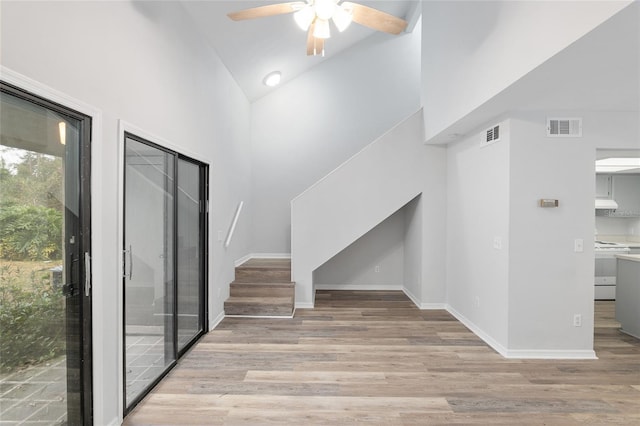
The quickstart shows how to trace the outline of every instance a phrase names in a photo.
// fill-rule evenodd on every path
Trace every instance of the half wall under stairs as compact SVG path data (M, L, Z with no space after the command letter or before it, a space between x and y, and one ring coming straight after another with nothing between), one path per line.
M235 281L230 284L230 297L224 302L225 316L276 317L292 317L294 312L295 292L295 283L291 282L291 259L251 259L235 268Z

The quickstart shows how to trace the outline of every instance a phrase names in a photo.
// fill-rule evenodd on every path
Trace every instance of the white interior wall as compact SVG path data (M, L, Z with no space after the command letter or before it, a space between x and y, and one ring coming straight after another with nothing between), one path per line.
M404 246L405 230L404 211L401 209L392 215L338 254L314 271L314 283L317 289L359 289L363 290L388 289L401 289L404 281Z
M446 277L447 301L454 313L473 324L483 337L499 348L508 348L508 298L509 202L509 122L501 122L501 140L481 149L480 144L484 135L477 133L447 146L447 174ZM500 238L501 248L494 248L495 238ZM498 123L487 123L488 127Z
M94 181L104 183L93 188L92 200L104 209L95 213L93 227L100 240L94 239L94 251L102 253L102 258L94 259L94 269L103 273L94 277L94 290L102 293L102 299L93 301L106 317L93 319L102 324L101 332L93 336L97 347L104 348L96 377L104 378L104 382L95 384L103 398L95 401L95 424L117 424L119 415L118 362L118 340L121 335L116 323L118 301L119 265L118 215L121 204L118 198L118 119L123 119L184 149L187 153L211 162L210 227L212 237L218 229L226 231L239 200L247 201L234 240L227 251L213 237L210 242L210 319L214 319L221 314L229 283L233 278L233 260L248 252L250 227L250 187L251 175L249 133L249 103L216 55L205 45L176 2L4 2L0 2L1 60L3 66L94 107L102 111L102 135L98 158L100 175L93 175Z
M532 70L626 6L631 1L550 1L423 1L422 29L423 33L422 54L422 101L425 116L426 138L430 138L465 116Z
M511 120L509 300L509 350L513 355L522 350L571 351L583 351L586 357L593 348L593 301L594 297L593 274L594 267L593 236L595 220L593 202L595 195L595 151L588 141L590 124L583 128L583 138L546 138L546 114L521 114ZM540 208L538 202L542 198L559 199L559 208ZM583 240L583 252L574 252L575 239ZM582 315L582 327L573 327L573 321L576 314Z
M354 48L326 61L252 104L253 194L254 207L253 252L264 253L290 253L290 201L351 156L419 109L420 61L420 25L414 32L397 36L377 33Z
M449 221L448 216L447 193L447 147L435 146L428 146L424 165L423 190L421 203L422 225L422 235L421 239L422 249L422 270L421 274L422 288L421 306L425 308L442 308L447 299L446 276L447 248L447 225Z

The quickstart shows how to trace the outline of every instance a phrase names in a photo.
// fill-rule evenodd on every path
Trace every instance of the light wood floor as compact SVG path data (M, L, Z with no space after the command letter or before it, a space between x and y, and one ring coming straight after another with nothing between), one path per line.
M490 424L515 425L640 424L640 341L617 331L613 302L596 302L596 319L595 343L598 361L505 360L445 311L419 311L402 292L374 292L324 291L317 294L315 310L297 310L294 319L267 319L227 318L216 329L205 336L156 389L125 420L125 425L309 425L313 424L334 425L361 423L381 425Z

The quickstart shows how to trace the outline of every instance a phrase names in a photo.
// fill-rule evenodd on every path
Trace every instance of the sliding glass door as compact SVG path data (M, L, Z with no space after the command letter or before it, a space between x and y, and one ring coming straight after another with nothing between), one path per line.
M91 388L92 384L91 364L90 195L90 118L9 85L0 83L0 355L0 420L9 424L92 424Z
M127 412L153 387L174 364L179 355L204 332L205 308L206 208L206 166L131 134L125 134L124 241L123 253L124 291L125 406Z

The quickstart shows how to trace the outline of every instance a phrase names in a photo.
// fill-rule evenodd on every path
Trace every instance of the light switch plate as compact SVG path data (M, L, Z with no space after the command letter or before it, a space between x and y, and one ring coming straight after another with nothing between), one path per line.
M577 252L583 252L584 250L584 243L583 239L575 239L574 244L574 251Z

